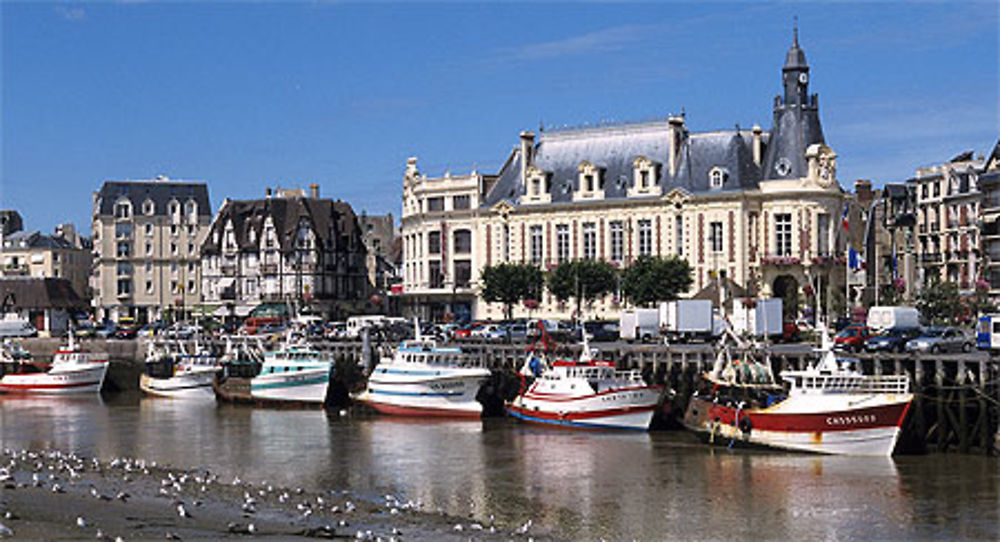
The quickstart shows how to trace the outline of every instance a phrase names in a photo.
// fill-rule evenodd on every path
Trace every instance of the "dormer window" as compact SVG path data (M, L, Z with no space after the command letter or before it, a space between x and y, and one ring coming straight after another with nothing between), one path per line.
M628 196L641 196L652 195L657 196L661 195L661 187L656 183L660 164L644 156L639 155L633 162L633 181L628 190Z
M550 177L548 173L530 165L526 173L526 178L525 195L521 197L521 203L551 203L550 187Z
M116 219L126 219L131 218L132 214L132 208L131 203L128 199L124 199L116 202L114 209L114 215Z
M728 172L724 169L719 167L715 167L710 170L709 175L710 188L714 190L722 189L728 177Z
M143 203L142 210L145 215L149 216L153 215L155 211L155 207L153 201L150 199L146 199Z
M589 162L585 161L578 166L578 183L579 189L574 195L574 200L589 199L603 199L604 195L604 169Z
M193 223L197 222L198 213L197 208L197 203L192 200L188 200L185 206L185 213L188 217L188 221Z

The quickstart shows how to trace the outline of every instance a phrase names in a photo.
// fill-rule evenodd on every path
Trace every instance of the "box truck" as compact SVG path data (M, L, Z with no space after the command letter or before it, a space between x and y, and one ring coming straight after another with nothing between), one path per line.
M645 341L656 339L660 337L660 323L659 310L655 309L638 308L636 309L629 309L622 312L620 320L620 335L621 339L631 342L636 340Z
M732 320L733 328L737 334L761 337L773 337L781 335L783 331L783 317L782 300L777 298L754 299L753 308L748 307L742 299L734 299Z
M709 339L721 333L721 322L716 322L711 301L696 299L684 299L660 303L660 319L662 327L670 340Z

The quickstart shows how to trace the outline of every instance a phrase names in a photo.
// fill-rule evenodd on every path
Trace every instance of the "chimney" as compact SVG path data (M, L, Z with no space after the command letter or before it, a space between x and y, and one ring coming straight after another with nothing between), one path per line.
M271 199L272 194L272 190L270 187L266 187L266 199Z
M669 127L668 130L668 166L671 177L676 174L679 158L680 149L684 131L684 119L683 115L679 116L674 115L668 118Z
M528 167L532 164L533 160L532 154L534 149L534 142L535 134L529 131L522 131L520 134L520 144L521 178L522 183L526 182L526 174Z
M319 186L316 182L309 185L309 197L313 199L319 199Z
M753 145L752 147L754 165L761 166L762 160L762 128L758 125L755 124L752 128L753 138Z

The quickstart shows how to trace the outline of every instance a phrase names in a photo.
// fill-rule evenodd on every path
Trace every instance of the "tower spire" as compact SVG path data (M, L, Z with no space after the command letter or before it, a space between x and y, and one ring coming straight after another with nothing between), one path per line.
M798 24L797 15L793 17L793 33L794 47L799 48L798 37Z

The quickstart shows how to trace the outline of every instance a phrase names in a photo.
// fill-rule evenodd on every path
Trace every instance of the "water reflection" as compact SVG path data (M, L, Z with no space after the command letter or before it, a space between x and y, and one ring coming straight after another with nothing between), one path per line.
M499 522L516 526L531 517L539 528L569 539L698 539L751 538L786 539L963 537L997 539L1000 516L1000 463L994 458L970 456L920 456L895 459L827 457L707 449L682 432L630 433L584 432L528 426L503 419L431 422L327 413L320 410L260 409L207 402L117 398L106 404L98 398L0 398L0 446L62 449L105 458L126 455L181 467L209 469L224 476L316 489L351 489L371 497L389 493L424 502L426 508L485 519L494 514Z

